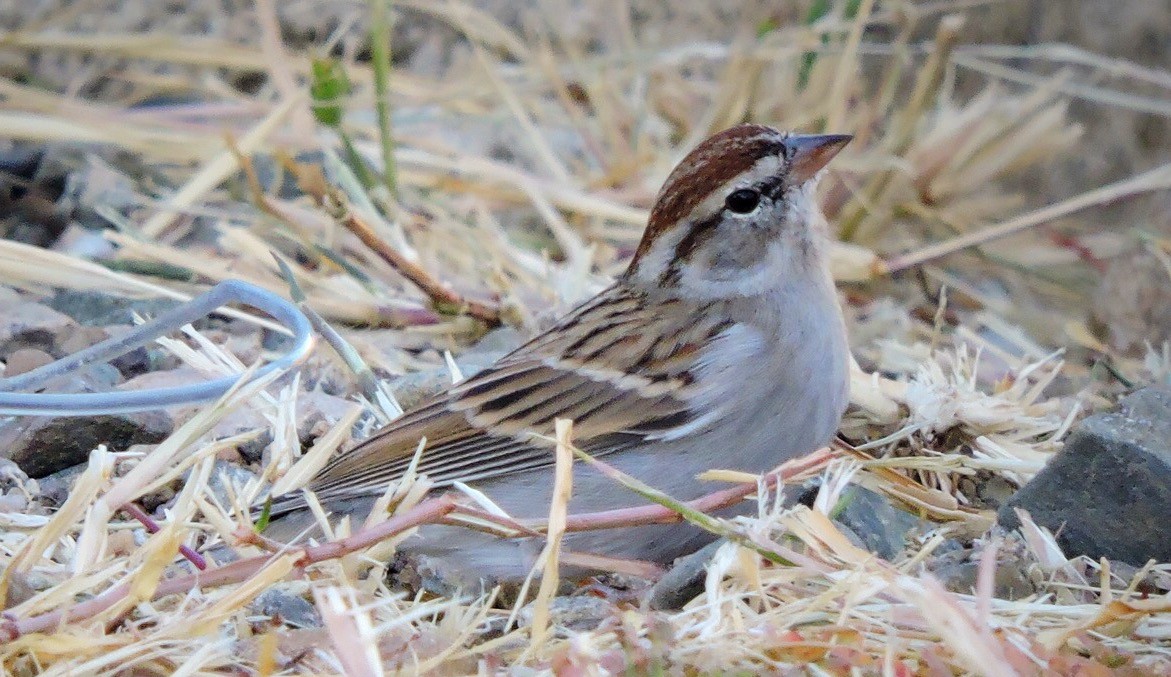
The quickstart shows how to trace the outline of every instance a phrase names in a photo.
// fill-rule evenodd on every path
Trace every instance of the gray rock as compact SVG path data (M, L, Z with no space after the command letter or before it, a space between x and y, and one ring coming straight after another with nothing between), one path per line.
M179 302L172 299L155 298L151 299L136 299L123 297L101 292L69 290L63 290L45 302L49 307L74 319L77 323L89 326L102 327L110 325L134 325L134 313L146 317L151 317L177 306Z
M1171 286L1168 279L1168 271L1161 257L1144 247L1110 260L1109 267L1091 301L1091 315L1099 332L1105 334L1111 346L1120 352L1136 357L1142 356L1150 345L1157 346L1171 338Z
M906 548L908 536L915 532L924 532L933 527L932 523L916 516L899 507L891 500L883 495L861 486L851 485L842 493L837 505L833 506L831 517L840 530L857 546L872 552L889 561L896 561ZM820 489L820 480L812 480L804 486L801 493L794 502L812 507Z
M501 357L523 343L524 337L522 333L510 327L501 327L488 332L473 346L456 358L456 363L465 379L490 366ZM427 398L451 386L451 372L445 367L409 373L391 380L388 387L404 410L409 410Z
M184 363L176 356L158 343L151 341L110 360L110 364L116 368L128 379L155 372L175 370L184 367ZM111 337L121 337L132 331L134 327L130 325L108 325L101 328Z
M591 596L571 596L569 597L556 597L549 603L549 617L551 625L559 636L567 636L569 632L582 632L592 630L616 613L616 608L613 603L603 598ZM518 616L518 626L525 627L531 625L533 618L533 603L531 602L523 606Z
M131 378L119 385L118 389L125 391L134 391L167 388L185 386L207 380L197 369L183 365L174 369L151 371Z
M208 482L208 487L221 505L232 505L232 496L238 496L246 485L257 478L256 473L236 463L218 459L214 463Z
M304 441L318 436L325 433L353 407L354 401L318 390L298 393L296 405L297 419L297 431L300 438Z
M999 511L999 522L1009 529L1020 526L1014 508L1026 509L1036 523L1054 531L1063 550L1069 556L1105 557L1141 566L1150 559L1171 563L1171 431L1171 389L1151 387L1137 392L1122 400L1118 411L1090 416L1071 433L1062 451Z
M98 292L63 290L42 303L23 301L12 303L0 294L0 360L12 352L22 349L39 349L58 358L74 353L109 337L131 330L135 313L149 318L178 304L171 299L129 299ZM113 359L110 363L126 376L133 376L164 364L169 369L178 362L159 346L150 344Z
M176 497L183 487L185 482L191 471L189 469L183 476L173 478L168 482L154 487L151 491L141 494L137 500L140 507L149 514L153 514L159 517L163 516L158 508L172 505ZM126 451L145 457L157 449L157 445L141 444L132 446Z
M416 406L429 397L450 386L452 382L450 374L446 369L436 369L432 370L413 372L394 378L389 382L388 387L401 407L405 410L409 410Z
M386 582L391 589L404 590L413 595L421 592L439 597L454 598L470 595L478 596L496 588L496 605L509 608L518 601L522 586L520 581L498 580L470 566L463 566L446 559L408 550L396 552L386 571ZM558 595L567 595L574 590L575 584L573 580L564 578L559 582ZM527 591L530 598L537 591L535 585Z
M993 595L996 599L1013 600L1025 599L1035 593L1036 589L1023 570L1020 561L998 562L994 576ZM947 590L962 594L974 594L977 584L979 564L973 560L938 566L933 572Z
M886 497L866 488L854 485L844 492L833 518L848 534L855 537L859 546L872 552L889 561L895 561L904 551L908 535L915 531L921 531L931 528L931 523L901 509Z
M60 507L67 499L73 486L77 479L88 467L84 463L59 470L38 480L41 499L53 507Z
M287 591L278 586L262 592L249 606L251 612L268 617L275 623L283 623L290 626L300 628L316 628L322 626L322 620L315 606L303 597Z
M31 348L39 349L59 357L58 342L76 328L76 324L70 317L42 304L26 301L14 305L0 314L0 360L18 349Z
M989 472L978 472L975 493L973 497L974 507L997 509L1007 503L1015 494L1017 487L1005 477Z
M296 433L302 444L307 444L333 426L353 404L351 401L319 391L319 390L298 393L295 406ZM259 435L249 442L244 442L237 448L242 457L249 462L260 461L272 440L271 424L262 414L254 410L240 407L230 411L218 421L209 434L212 439L221 439L252 431L260 431Z
M416 406L429 397L450 387L452 383L451 372L445 367L409 373L391 380L388 386L402 408L407 411ZM465 379L489 366L497 357L493 356L480 359L468 359L461 357L455 361Z
M41 478L86 461L90 452L101 443L115 450L123 450L136 443L159 443L170 434L173 425L170 417L160 412L141 412L132 414L104 415L73 417L39 417L22 419L17 426L0 432L0 455L13 461L31 478ZM11 440L8 444L2 444L5 439Z
M972 594L976 591L981 555L985 543L978 543L973 547L966 547L953 539L949 548L941 546L924 565L949 591L964 594ZM1038 590L1037 582L1029 575L1033 565L1022 543L1013 539L1004 540L999 550L993 580L993 598L1008 600L1019 600L1034 595Z
M703 592L708 565L716 552L727 540L721 538L695 552L678 559L669 571L651 587L648 602L650 608L660 610L678 610Z
M587 592L615 601L626 601L640 599L646 596L654 581L650 579L629 573L607 572L601 572L589 577L590 583L577 589L576 594L583 594Z
M296 430L299 440L306 444L332 427L353 405L352 401L317 390L298 393L295 410ZM261 460L262 455L272 440L270 423L260 411L246 407L235 407L220 418L208 433L209 438L217 440L249 432L259 431L255 437L240 444L237 449L243 458L250 463ZM118 386L120 390L143 390L183 386L204 381L208 378L191 367L182 366L176 369L150 372L135 377ZM202 405L171 408L168 413L176 423L184 422L200 409Z
M418 553L397 551L387 570L387 582L393 588L405 589L412 592L424 592L440 597L458 597L464 594L479 594L492 588L495 582L483 579L472 572L451 566L442 559ZM515 590L506 590L504 595L510 599L515 599Z
M7 577L7 586L0 609L8 610L32 598L39 591L29 582L29 576L23 572L9 572L4 569L0 569L0 578Z

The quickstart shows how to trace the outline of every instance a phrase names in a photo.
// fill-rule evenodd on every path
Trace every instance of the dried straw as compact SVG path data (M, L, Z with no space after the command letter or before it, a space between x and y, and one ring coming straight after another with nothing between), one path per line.
M129 108L0 80L0 123L10 138L70 146L95 143L131 151L173 190L112 168L99 176L132 186L137 204L115 218L124 231L108 231L119 265L187 271L189 282L121 272L65 254L0 241L0 282L35 293L61 288L184 299L229 276L284 292L295 279L306 301L377 370L437 367L497 321L526 330L607 283L637 242L657 186L688 146L722 125L747 118L789 127L855 132L856 140L824 180L824 208L848 240L832 248L836 279L850 282L848 307L859 361L877 371L854 370L847 430L863 444L834 451L852 465L831 464L828 450L788 468L790 481L824 471L823 497L811 508L781 509L770 486L748 481L691 506L655 494L656 505L610 514L568 515L570 427L558 427L558 496L545 523L519 523L474 494L428 498L425 477L391 486L365 526L329 528L320 546L286 551L252 533L246 513L264 478L281 491L295 491L343 443L364 409L356 404L299 459L292 452L297 390L252 383L195 415L145 455L97 448L61 507L0 508L0 590L7 601L0 665L12 673L202 672L458 674L529 668L542 672L759 673L801 666L827 674L1053 674L1120 664L1150 674L1171 669L1171 603L1139 584L1168 589L1168 564L1121 575L1107 564L1064 557L1052 535L1022 515L1022 540L977 544L975 590L948 591L924 568L948 539L985 533L993 512L964 491L971 478L992 476L1019 485L1037 474L1087 406L1075 398L1051 395L1054 384L1089 384L1087 367L1058 353L1069 320L1046 301L1084 297L1058 281L1083 259L1055 246L1050 225L1078 238L1084 209L1169 187L1166 167L1038 205L1013 191L1011 182L1072 150L1080 132L1065 116L1068 99L1167 116L1171 75L1060 46L957 45L961 22L947 17L929 44L872 43L868 25L900 26L894 10L864 1L853 18L832 13L813 24L774 28L749 5L718 16L705 6L650 28L632 23L625 4L606 3L608 31L540 9L532 36L463 0L401 3L457 30L468 57L441 78L396 71L389 83L395 118L398 201L366 188L338 156L333 130L306 132L308 52L278 42L275 3L263 3L261 40L236 44L211 36L76 32L64 14L6 34L8 51L121 60L129 102L182 91L202 99L226 91L222 73L268 73L276 91L200 104ZM556 611L558 544L562 531L681 518L676 511L731 537L709 565L704 594L678 613L619 608L591 629L567 633ZM491 594L436 599L406 598L382 585L381 566L412 528L436 521L548 541L530 626L491 634L509 619ZM870 488L933 521L903 559L892 564L855 545L831 516L846 481ZM214 457L236 440L211 441L204 434L234 408L261 409L277 443L253 483L213 492ZM377 165L385 149L374 122L375 77L368 65L346 58L352 83L345 128L358 152ZM259 619L252 600L273 588L312 601L323 627L305 631ZM120 516L119 507L187 472L187 480L154 534ZM1017 601L994 596L994 569L1012 555L1037 588ZM695 511L756 494L759 515L727 524ZM717 29L730 21L758 39L660 41L641 35L695 36L695 24ZM910 271L945 285L952 300L922 307ZM307 189L294 197L259 179L267 165L279 165ZM197 340L184 357L209 369L242 368ZM1054 65L1117 75L1110 89L1049 71ZM953 95L957 71L984 78L984 93L962 101ZM213 561L206 572L190 573L179 546L197 549ZM1116 246L1128 233L1109 233L1087 245L1093 254ZM965 3L941 2L916 8L925 16L961 10ZM320 151L321 161L279 159L307 149ZM747 479L713 468L713 479ZM654 567L614 562L646 575ZM1015 264L1036 254L1046 265ZM348 217L369 226L356 235ZM1011 237L1011 253L992 243Z

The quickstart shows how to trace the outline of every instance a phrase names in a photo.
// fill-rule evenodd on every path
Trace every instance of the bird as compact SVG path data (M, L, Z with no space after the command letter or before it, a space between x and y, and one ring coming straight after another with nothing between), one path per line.
M814 193L824 167L853 137L842 134L796 134L757 124L741 124L712 135L687 154L667 177L653 204L645 232L626 270L610 286L565 314L546 330L476 374L439 392L328 463L307 486L333 515L363 519L390 482L403 477L423 440L417 467L440 490L459 481L481 491L514 518L547 517L553 490L555 453L551 439L556 419L572 419L574 446L679 500L692 500L722 487L696 477L709 469L730 469L759 474L825 446L837 431L848 400L849 351L844 322L828 263L828 227ZM516 582L528 575L545 544L542 538L505 538L453 525L425 525L397 547L454 579L490 584ZM691 523L634 526L565 534L562 547L571 552L666 565L715 539ZM643 505L646 501L590 465L574 463L570 514ZM286 536L314 523L302 494L287 494L272 503L270 530ZM562 577L598 574L588 566L561 564Z

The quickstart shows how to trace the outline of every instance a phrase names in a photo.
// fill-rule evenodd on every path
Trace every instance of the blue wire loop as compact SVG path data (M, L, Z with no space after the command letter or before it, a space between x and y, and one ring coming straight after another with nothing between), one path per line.
M286 354L254 372L252 378L258 378L275 371L293 369L308 357L315 343L311 326L304 314L289 301L271 292L240 280L229 280L220 283L205 293L140 325L125 335L109 339L56 361L15 377L0 380L0 414L63 416L126 413L159 409L208 401L218 398L235 385L242 376L230 376L189 385L136 391L112 391L93 393L23 393L62 375L74 372L89 365L106 362L207 315L227 303L237 302L263 311L285 326L293 334L294 345Z

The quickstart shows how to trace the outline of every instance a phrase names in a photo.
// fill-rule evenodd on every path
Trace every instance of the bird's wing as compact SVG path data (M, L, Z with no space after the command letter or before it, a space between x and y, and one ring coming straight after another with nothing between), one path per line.
M652 436L666 435L695 421L696 415L689 405L694 393L692 372L700 349L728 326L704 308L671 308L672 300L648 305L638 292L616 285L570 313L553 327L485 370L431 398L327 465L310 486L322 501L381 493L389 482L403 476L422 438L427 439L417 468L439 486L501 476L554 464L551 438L556 417L574 419L574 444L590 453L603 456ZM281 499L274 507L275 515L304 505L299 494Z

